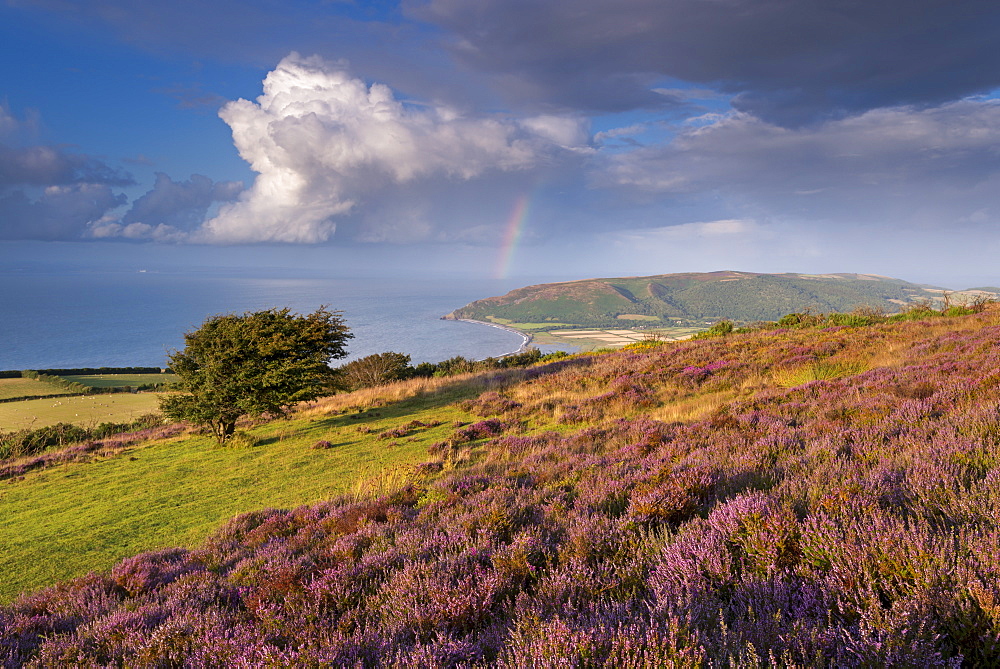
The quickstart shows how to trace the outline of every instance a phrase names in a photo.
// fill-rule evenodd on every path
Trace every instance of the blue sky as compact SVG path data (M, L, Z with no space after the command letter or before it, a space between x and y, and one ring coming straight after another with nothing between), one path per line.
M479 0L178 2L6 0L0 7L0 255L3 264L39 262L204 263L325 267L366 273L428 271L579 277L717 270L873 272L957 288L1000 283L1000 102L1000 5L986 1L900 0L866 3L843 0Z

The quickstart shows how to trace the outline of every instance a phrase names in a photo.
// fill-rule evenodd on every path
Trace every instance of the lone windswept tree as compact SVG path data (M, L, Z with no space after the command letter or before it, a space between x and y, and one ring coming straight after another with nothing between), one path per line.
M216 316L209 319L197 330L185 334L185 348L168 356L171 369L179 377L178 386L182 393L166 395L160 400L160 408L168 417L210 428L219 444L223 444L234 432L237 421L240 417L283 413L296 402L314 399L335 388L336 373L329 365L329 360L346 356L346 341L353 337L339 313L320 307L317 311L306 316L291 313L288 308Z

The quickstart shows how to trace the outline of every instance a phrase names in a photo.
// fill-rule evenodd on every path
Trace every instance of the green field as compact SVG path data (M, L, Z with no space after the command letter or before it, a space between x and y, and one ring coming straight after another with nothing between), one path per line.
M495 317L489 317L489 321L516 329L526 331L543 330L552 328L569 327L573 327L573 324L553 322L552 321L544 322L515 322L511 320Z
M159 374L117 374L95 375L77 375L60 377L75 382L97 388L122 387L126 386L135 387L143 385L170 383L176 382L178 377L174 374L161 373Z
M158 411L158 393L116 393L95 395L76 395L44 399L0 403L0 432L30 428L34 429L62 422L84 426L95 425L105 422L123 422L132 420L144 414ZM43 384L45 388L55 388L47 384Z
M471 419L466 413L445 404L426 397L367 412L276 421L252 430L262 443L252 448L217 447L208 437L190 436L137 446L122 455L89 463L63 465L27 474L24 480L0 482L0 574L0 602L10 601L18 592L43 586L67 578L110 568L116 561L139 552L170 546L193 546L234 515L269 507L290 508L343 493L367 494L384 486L397 486L413 465L428 458L426 447L453 432L452 421ZM419 428L405 438L378 439L378 433L412 420L441 421L440 426ZM310 449L319 440L330 441L332 448Z
M45 382L31 379L21 378L6 378L0 380L0 399L12 399L22 397L62 394L70 394L71 391L63 389Z

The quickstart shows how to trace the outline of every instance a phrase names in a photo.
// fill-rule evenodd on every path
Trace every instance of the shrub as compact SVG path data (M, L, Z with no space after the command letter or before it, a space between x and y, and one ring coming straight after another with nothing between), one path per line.
M258 446L261 440L256 436L249 432L244 430L237 430L226 440L225 445L234 448L252 448Z

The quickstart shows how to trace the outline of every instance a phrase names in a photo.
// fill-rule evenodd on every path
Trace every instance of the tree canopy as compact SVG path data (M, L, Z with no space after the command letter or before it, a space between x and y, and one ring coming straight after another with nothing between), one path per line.
M337 373L329 366L329 360L346 356L346 341L353 337L339 313L322 308L306 316L291 313L288 308L213 316L196 330L185 334L185 349L169 355L169 367L180 377L178 388L182 393L165 396L160 403L161 410L170 418L189 421L210 428L219 443L223 443L234 433L237 420L242 417L281 413L296 402L314 399L333 389Z

